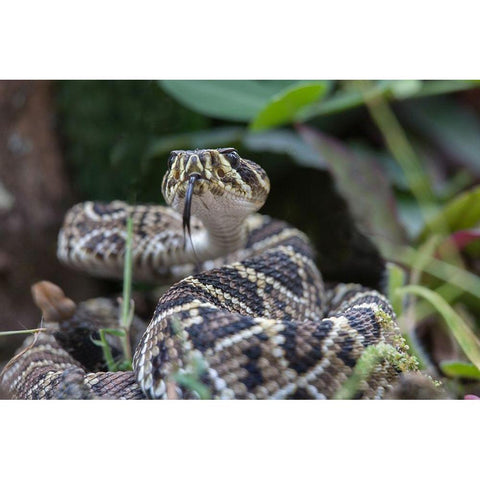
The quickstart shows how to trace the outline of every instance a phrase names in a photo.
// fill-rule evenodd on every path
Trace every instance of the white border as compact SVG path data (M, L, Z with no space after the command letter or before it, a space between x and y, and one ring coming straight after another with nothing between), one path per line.
M400 1L354 0L276 2L253 0L232 1L138 0L134 2L105 0L85 0L78 2L59 0L17 0L13 2L3 2L0 8L2 56L0 66L0 78L62 78L66 79L101 78L171 79L180 78L240 79L253 78L320 78L337 79L418 78L467 79L480 77L478 57L478 2L463 0L454 2L406 0Z
M20 473L27 478L100 478L102 474L109 478L228 478L256 479L285 478L389 478L475 478L478 473L477 436L480 426L480 402L470 401L239 401L167 401L163 402L81 401L1 401L2 418L1 450L3 471Z
M475 2L385 1L326 2L314 1L277 2L149 1L17 1L0 6L1 78L218 78L372 78L480 78L478 55L478 14ZM102 473L110 478L220 478L374 478L470 478L478 474L477 439L480 428L480 402L445 401L401 402L107 402L25 402L1 401L2 431L0 436L3 471L28 478L98 478Z

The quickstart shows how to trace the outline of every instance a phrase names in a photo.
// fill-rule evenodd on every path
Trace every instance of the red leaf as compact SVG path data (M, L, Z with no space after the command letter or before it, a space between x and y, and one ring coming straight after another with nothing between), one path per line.
M470 229L468 230L461 230L454 233L450 236L450 240L456 245L458 249L462 249L474 241L480 239L480 229Z

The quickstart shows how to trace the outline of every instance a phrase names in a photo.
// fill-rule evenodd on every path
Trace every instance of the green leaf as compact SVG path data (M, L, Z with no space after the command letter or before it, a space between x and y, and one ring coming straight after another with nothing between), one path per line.
M277 129L260 132L249 132L244 137L242 143L247 149L256 152L270 152L278 154L286 154L293 158L297 164L309 167L319 168L321 169L326 168L326 163L319 157L318 152L297 133L288 129Z
M117 368L118 371L131 371L133 370L133 366L131 361L129 360L124 360L120 362L119 361Z
M250 125L251 130L261 130L284 124L291 123L294 119L296 114L306 106L316 102L325 95L328 89L328 83L324 81L317 81L315 82L301 83L293 85L274 96L270 101L257 115Z
M215 129L190 132L171 135L166 135L152 141L142 161L142 168L146 167L149 161L155 158L163 157L166 165L167 156L172 150L179 149L202 148L214 148L227 145L230 146L240 142L246 129L242 127L220 127Z
M91 337L90 336L90 340L96 345L102 348L104 358L107 365L108 371L117 371L117 367L114 360L110 346L106 339L106 333L116 334L112 332L119 332L114 329L99 329L98 334L99 332L100 340L97 340Z
M453 286L471 295L476 298L480 298L480 278L469 271L438 259L432 256L428 262L423 266L423 270L427 273L445 282L446 285ZM402 247L400 248L392 248L386 252L386 257L394 261L408 266L413 269L417 265L418 259L418 251L410 247Z
M420 92L422 88L422 80L399 80L389 81L390 89L395 99L403 99L411 97Z
M100 340L96 339L92 337L90 337L91 342L95 345L103 348L104 346L104 342Z
M469 379L480 380L480 370L474 365L467 363L456 361L445 361L440 363L440 367L442 371L446 376L453 377L457 377Z
M227 145L232 146L241 145L254 152L269 152L289 155L300 165L318 168L325 168L326 164L320 158L317 151L309 144L302 139L298 133L287 129L278 129L259 132L248 132L244 127L220 127L216 129L207 130L164 136L153 141L150 145L141 163L142 171L150 167L150 162L158 159L165 162L169 153L175 149L188 149L209 147L214 148Z
M475 335L469 326L457 312L437 293L425 287L418 285L410 285L397 289L397 294L401 295L408 294L413 294L423 298L432 304L445 320L450 330L456 339L458 343L469 360L478 368L480 368L480 341Z
M413 129L419 134L425 137L445 155L463 165L476 174L480 174L480 119L473 108L452 99L443 97L417 99L403 103L398 106L398 112L402 121Z
M406 273L404 269L393 263L389 262L387 263L388 281L388 296L392 304L393 309L397 316L401 315L403 309L401 300L397 294L396 296L396 291L400 288L405 285L406 281Z
M422 82L422 88L412 96L414 97L418 97L438 95L446 94L478 87L478 80L426 80Z
M473 228L479 224L480 220L480 185L460 194L443 206L443 208L431 219L427 223L425 227L420 234L418 238L418 242L423 242L432 231L443 232L443 227L446 226L449 232L454 232L460 230L464 230Z
M387 245L396 244L402 244L406 238L397 217L396 206L392 190L385 173L375 159L367 155L362 155L352 150L346 145L332 137L326 135L317 130L303 124L296 127L302 138L318 152L319 162L325 162L334 177L340 193L346 200L356 220L364 232L368 233L378 245L384 254Z
M119 337L124 337L126 334L124 330L117 329L113 328L104 328L100 330L106 334L108 334L113 335Z
M365 97L369 96L374 97L380 95L388 94L390 89L388 83L381 84L374 84L369 90L367 94L362 93L357 89L353 90L349 89L341 89L329 98L319 103L306 108L301 111L298 117L298 121L306 121L317 116L329 115L353 109L362 106L365 102Z
M479 86L473 81L447 81L385 80L387 81L371 82L371 86L365 94L356 89L344 88L338 90L334 95L317 105L313 105L301 112L299 120L306 121L315 117L339 113L363 106L365 102L365 97L372 98L379 95L385 95L396 100L402 100L409 98L424 97L443 94L474 88ZM353 86L360 81L353 81L348 83Z
M272 96L283 90L286 86L296 82L292 81L268 81L246 80L164 80L159 82L163 89L183 105L195 111L211 117L228 120L249 122L259 112Z

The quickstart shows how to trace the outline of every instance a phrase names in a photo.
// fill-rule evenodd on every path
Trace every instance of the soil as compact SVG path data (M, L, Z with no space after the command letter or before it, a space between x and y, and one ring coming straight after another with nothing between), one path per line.
M55 112L53 98L53 83L48 81L0 81L0 331L33 328L40 322L40 315L32 300L30 288L33 283L45 279L61 285L67 295L77 301L98 295L98 282L60 265L56 258L56 239L65 212L76 200L65 166L55 125ZM20 336L0 337L0 365L11 356L24 337Z

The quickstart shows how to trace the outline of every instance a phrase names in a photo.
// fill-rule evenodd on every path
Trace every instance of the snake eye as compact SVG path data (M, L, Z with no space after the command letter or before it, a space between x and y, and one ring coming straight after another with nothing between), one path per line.
M224 148L219 148L217 149L219 153L224 154L233 153L231 152L236 152L235 148L231 147L228 147Z
M240 158L239 154L233 149L232 148L233 151L228 153L225 155L229 162L232 167L232 168L236 168L238 166Z
M235 148L231 147L226 147L228 148L220 148L219 147L218 152L226 157L233 169L237 167L240 159L240 157Z
M173 164L174 160L176 156L176 153L172 151L169 157L167 163L168 161L168 168L171 168Z

